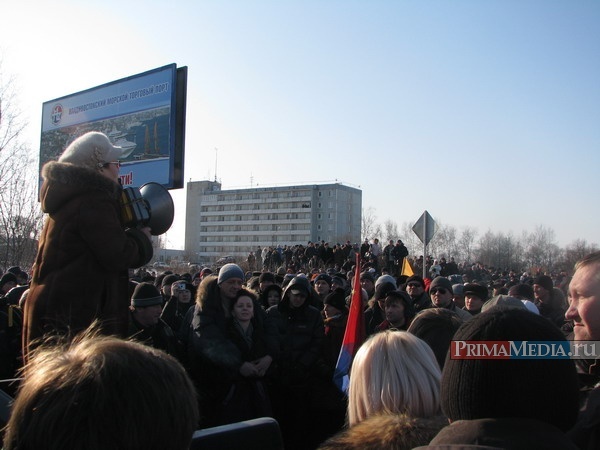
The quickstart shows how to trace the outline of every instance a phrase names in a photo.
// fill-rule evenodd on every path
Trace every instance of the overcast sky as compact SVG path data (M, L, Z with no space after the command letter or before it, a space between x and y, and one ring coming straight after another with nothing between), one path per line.
M15 75L20 89L20 106L30 124L27 137L38 152L42 102L172 63L188 67L188 90L185 179L197 181L216 177L228 188L340 181L363 190L363 209L372 208L379 221L415 222L425 209L441 224L516 235L540 225L553 229L561 247L579 238L600 244L600 1L567 0L345 1L337 0L291 1L218 0L210 1L58 1L50 2L1 0L0 54L3 73ZM171 191L176 201L176 221L168 236L169 247L182 248L185 217L185 189Z

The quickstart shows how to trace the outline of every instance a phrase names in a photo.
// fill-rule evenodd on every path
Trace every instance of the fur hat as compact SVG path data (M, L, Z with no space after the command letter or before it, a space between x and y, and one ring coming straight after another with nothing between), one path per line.
M237 264L233 263L228 263L221 267L218 274L218 279L217 284L221 284L226 281L232 278L237 278L243 281L245 280L245 276L243 271Z
M463 291L463 295L471 294L476 296L480 298L484 303L488 298L488 289L484 286L477 283L469 283L464 285Z
M324 305L330 305L336 308L341 311L347 310L346 299L345 301L346 295L344 289L336 288L335 290L327 295L323 301Z
M131 306L138 307L144 307L156 305L160 305L163 303L163 299L159 291L153 284L144 282L145 283L139 283L135 288L133 294L131 298Z
M412 282L417 282L421 284L424 289L425 287L425 283L422 277L418 275L411 275L406 281L406 285L407 285Z
M59 162L68 163L97 170L104 164L120 160L124 152L123 148L114 146L106 135L102 133L93 131L95 132L89 132L75 139L64 151L58 160Z
M578 414L578 381L574 361L567 359L452 359L450 353L446 359L441 381L441 404L443 413L452 421L486 418L502 418L515 417L535 419L554 425L564 431L573 426ZM456 333L453 340L466 341L565 341L565 337L557 327L542 316L537 316L525 310L500 306L496 306L464 323Z

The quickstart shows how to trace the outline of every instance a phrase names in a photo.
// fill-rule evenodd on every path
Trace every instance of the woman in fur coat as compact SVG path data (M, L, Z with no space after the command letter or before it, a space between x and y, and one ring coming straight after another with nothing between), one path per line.
M96 132L89 132L78 138L69 145L57 161L48 162L42 169L43 183L40 192L42 210L47 215L40 238L29 294L24 305L23 354L26 360L34 342L48 334L75 335L97 320L104 333L125 336L127 332L129 299L128 284L128 269L143 266L153 257L150 228L125 229L121 217L120 197L122 190L119 181L119 159L124 152L121 148L113 146L106 135Z

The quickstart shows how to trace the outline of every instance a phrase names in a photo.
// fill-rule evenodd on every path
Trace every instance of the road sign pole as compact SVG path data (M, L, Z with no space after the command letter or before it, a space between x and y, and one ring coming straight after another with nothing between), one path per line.
M412 227L413 232L417 235L423 244L423 265L422 270L423 278L426 278L427 272L426 264L425 264L427 252L427 247L430 241L436 233L436 228L437 226L434 219L433 219L426 210Z
M426 250L428 242L426 238L423 241L423 251L422 272L422 276L424 280L426 277ZM427 224L427 214L424 214L423 227L423 236L427 236L427 229L428 231Z

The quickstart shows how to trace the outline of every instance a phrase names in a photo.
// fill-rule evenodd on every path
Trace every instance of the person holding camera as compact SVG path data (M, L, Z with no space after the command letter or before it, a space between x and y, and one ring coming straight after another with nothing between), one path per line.
M167 323L175 332L179 332L188 310L194 306L193 298L195 293L195 288L192 284L188 283L184 280L179 280L171 284L171 295L162 309L161 319Z
M48 335L63 335L72 337L84 330L95 320L99 321L103 334L125 336L127 332L129 299L128 282L128 269L144 266L153 257L150 228L125 228L121 213L121 198L122 188L119 182L119 160L123 154L123 148L113 146L107 136L98 132L89 132L74 140L64 151L57 161L50 161L43 166L41 173L43 180L39 195L43 212L47 215L39 241L38 251L32 273L32 280L27 300L24 305L23 354L27 362L30 350Z

